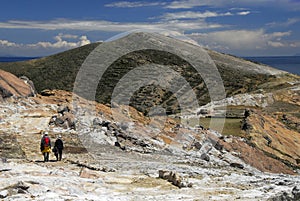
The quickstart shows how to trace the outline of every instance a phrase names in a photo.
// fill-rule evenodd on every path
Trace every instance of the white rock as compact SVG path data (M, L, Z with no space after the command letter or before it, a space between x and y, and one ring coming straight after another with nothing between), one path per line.
M4 190L0 192L0 198L6 198L7 197L9 193L8 190Z

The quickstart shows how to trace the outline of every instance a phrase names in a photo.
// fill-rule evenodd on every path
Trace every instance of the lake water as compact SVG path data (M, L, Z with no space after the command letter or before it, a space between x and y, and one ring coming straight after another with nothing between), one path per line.
M300 56L278 56L274 57L245 57L245 59L265 64L276 68L282 70L286 71L291 73L300 75Z
M0 62L13 62L22 61L34 59L39 58L37 57L0 57Z

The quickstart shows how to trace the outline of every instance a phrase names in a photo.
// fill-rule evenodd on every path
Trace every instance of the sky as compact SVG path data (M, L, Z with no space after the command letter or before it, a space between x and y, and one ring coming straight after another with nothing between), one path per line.
M180 33L193 40L203 47L238 56L286 56L300 54L300 0L180 0L147 0L143 1L73 0L1 0L0 13L0 56L45 56L98 41L105 41L120 33L140 29L164 29L171 33Z

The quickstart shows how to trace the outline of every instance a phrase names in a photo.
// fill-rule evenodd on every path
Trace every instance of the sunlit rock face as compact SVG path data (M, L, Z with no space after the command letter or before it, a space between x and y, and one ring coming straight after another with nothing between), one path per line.
M0 71L0 98L3 99L8 98L12 96L19 97L25 97L34 96L35 92L35 89L32 81L25 77L18 78L14 75L8 72L1 70Z

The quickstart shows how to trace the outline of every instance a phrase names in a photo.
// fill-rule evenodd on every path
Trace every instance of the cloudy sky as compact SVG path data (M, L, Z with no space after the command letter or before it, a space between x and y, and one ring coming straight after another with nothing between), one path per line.
M104 41L120 33L136 29L165 29L171 32L179 32L196 41L202 46L219 51L239 56L260 56L293 55L300 53L300 0L189 0L149 0L141 1L75 0L53 0L49 1L33 0L2 0L0 8L0 56L41 56L48 55L65 50L98 41Z

